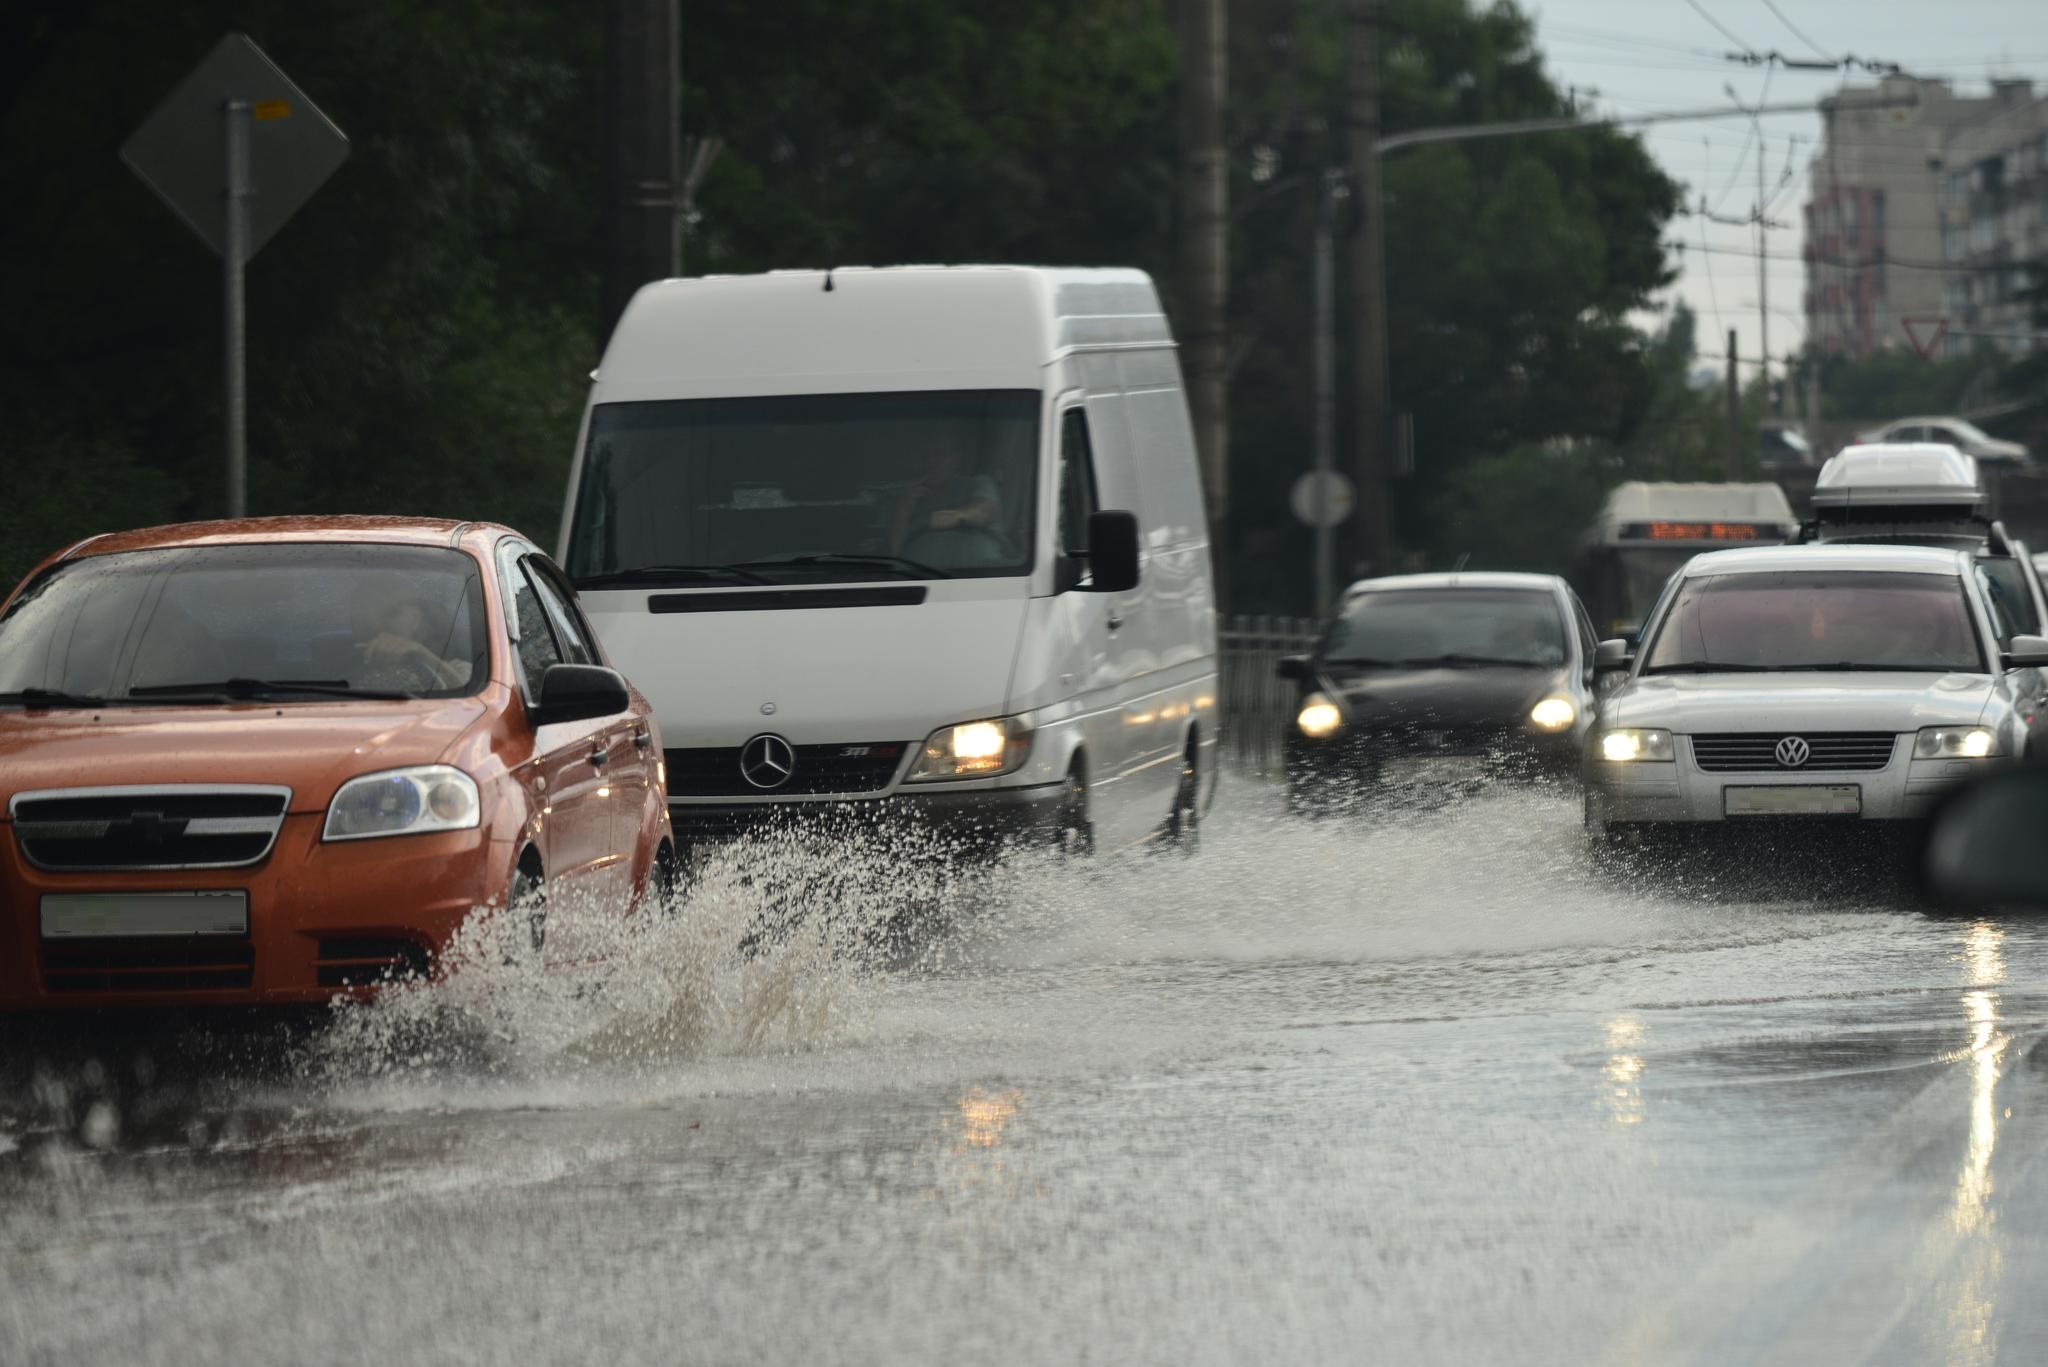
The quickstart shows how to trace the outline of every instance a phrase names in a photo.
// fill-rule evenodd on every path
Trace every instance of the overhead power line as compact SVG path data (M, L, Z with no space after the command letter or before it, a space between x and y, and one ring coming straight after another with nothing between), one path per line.
M1754 52L1753 47L1716 18L1697 0L1686 0L1687 4L1708 23L1739 48L1747 52Z
M1824 57L1830 56L1829 51L1816 42L1802 31L1787 17L1774 0L1763 0L1764 4L1794 36Z

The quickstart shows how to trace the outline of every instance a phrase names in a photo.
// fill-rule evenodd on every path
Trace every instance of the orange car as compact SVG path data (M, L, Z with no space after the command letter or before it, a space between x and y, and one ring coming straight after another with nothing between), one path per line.
M675 865L656 724L646 702L610 667L565 578L530 542L504 526L421 519L322 517L203 523L94 537L48 559L0 606L0 1009L322 1001L400 970L425 970L474 907L513 906L543 936L547 895L578 888L627 908L650 892L672 895Z

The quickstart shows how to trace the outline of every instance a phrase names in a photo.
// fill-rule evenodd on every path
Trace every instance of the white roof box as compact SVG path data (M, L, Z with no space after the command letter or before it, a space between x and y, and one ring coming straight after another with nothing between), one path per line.
M1862 511L1890 507L1975 511L1986 502L1976 460L1951 446L1937 443L1877 444L1848 446L1826 462L1819 473L1812 497L1814 511Z

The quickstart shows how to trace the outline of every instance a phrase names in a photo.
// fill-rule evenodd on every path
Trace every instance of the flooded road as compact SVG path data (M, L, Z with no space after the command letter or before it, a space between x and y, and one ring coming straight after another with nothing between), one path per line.
M2048 1358L2046 1299L2048 927L1926 918L1896 895L1779 898L1690 880L1598 875L1579 859L1573 802L1509 793L1380 828L1287 822L1267 795L1238 787L1208 824L1199 858L1139 857L1080 872L1026 866L1006 888L943 889L959 923L924 954L873 963L858 926L894 910L896 863L784 855L785 869L715 868L683 921L594 948L590 968L549 972L479 945L468 981L394 995L295 1038L190 1060L174 1035L84 1053L13 1039L0 1109L0 1363L1078 1362L2018 1363ZM735 956L740 935L801 903L793 927Z

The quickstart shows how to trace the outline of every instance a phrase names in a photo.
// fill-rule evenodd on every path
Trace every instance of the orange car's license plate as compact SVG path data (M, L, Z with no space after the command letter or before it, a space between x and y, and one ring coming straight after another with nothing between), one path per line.
M242 890L145 893L45 894L40 901L41 935L46 939L131 938L246 934L248 929L247 893Z

